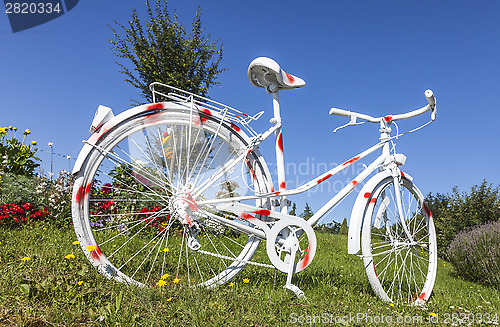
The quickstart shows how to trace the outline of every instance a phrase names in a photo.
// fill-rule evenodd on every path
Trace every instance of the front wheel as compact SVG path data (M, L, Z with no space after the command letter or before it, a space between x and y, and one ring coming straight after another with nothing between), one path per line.
M374 291L382 300L397 303L422 303L428 300L433 288L437 267L437 253L435 229L431 213L426 204L423 195L411 181L402 177L400 183L400 190L402 211L398 210L395 184L393 177L387 177L377 184L371 193L367 193L368 199L363 219L362 236L362 251L364 264L369 281ZM403 227L403 220L406 225L409 235L405 231ZM398 213L403 211L403 217Z

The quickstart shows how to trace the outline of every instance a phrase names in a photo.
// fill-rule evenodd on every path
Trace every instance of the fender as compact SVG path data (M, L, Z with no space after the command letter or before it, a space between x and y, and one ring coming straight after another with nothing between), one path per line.
M363 218L366 206L370 200L371 192L380 181L387 177L392 177L389 171L384 171L377 174L368 180L359 193L357 197L354 205L351 214L348 233L348 254L355 254L359 252L361 248L360 243L362 223L363 223Z
M369 201L370 201L371 193L377 184L387 177L392 177L390 171L383 171L370 178L368 181L362 188L357 197L351 213L348 234L348 254L356 254L360 251L361 247L360 245L361 231L365 209ZM409 174L399 171L402 177L411 181L414 179Z
M129 109L113 117L112 109L101 106L98 109L91 128L94 132L87 141L83 140L84 144L78 156L72 171L73 176L78 174L82 168L87 158L94 148L94 145L98 144L101 137L114 127L131 118L139 115L154 114L170 110L178 110L189 111L194 110L203 115L194 117L193 124L200 124L207 120L206 116L212 116L220 120L224 120L234 131L240 135L247 144L251 144L251 140L247 134L239 127L234 122L224 118L218 111L195 105L190 102L162 102L142 105ZM270 176L269 170L266 164L263 164L265 176ZM268 187L272 190L272 181L267 180ZM106 113L101 115L100 110ZM257 149L253 150L258 153Z
M101 106L97 109L96 116L97 117L100 109L104 108L109 109L108 115L103 118L104 122L96 122L95 120L92 122L91 131L94 131L88 139L83 141L85 143L78 156L72 171L73 175L77 174L81 169L87 157L93 148L92 145L96 145L102 136L106 134L109 130L123 122L135 116L142 115L148 112L152 114L163 111L175 109L179 110L191 110L192 106L191 103L167 102L163 102L159 103L145 104L127 110L114 117L111 110L111 109ZM221 119L223 118L215 111L200 107L195 105L194 108L195 108L207 115L214 115ZM241 130L238 129L239 134L242 134ZM237 125L231 124L232 127Z

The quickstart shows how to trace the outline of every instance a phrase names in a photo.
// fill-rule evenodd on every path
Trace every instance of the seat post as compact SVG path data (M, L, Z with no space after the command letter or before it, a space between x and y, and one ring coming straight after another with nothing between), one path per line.
M283 149L282 130L279 97L279 91L277 87L272 89L272 87L268 89L273 91L272 93L273 97L273 101L274 117L275 123L280 125L275 132L275 143L277 166L279 188L279 191L282 192L286 190L285 172L284 155ZM288 214L288 208L287 201L285 196L280 196L280 209L281 213Z

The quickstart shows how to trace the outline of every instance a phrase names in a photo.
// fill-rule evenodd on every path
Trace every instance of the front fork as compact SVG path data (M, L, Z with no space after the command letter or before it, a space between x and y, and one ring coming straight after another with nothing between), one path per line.
M389 142L386 142L384 145L382 150L387 159L384 165L386 170L387 170L392 174L395 191L396 203L399 217L401 222L402 227L405 233L410 241L410 243L414 243L413 237L410 232L405 221L404 209L402 203L401 189L402 181L402 174L398 166L399 164L403 165L406 158L404 155L398 154L390 155L390 149ZM383 141L388 141L390 137L391 128L389 127L390 121L382 120L380 123L380 131L381 135L380 140Z

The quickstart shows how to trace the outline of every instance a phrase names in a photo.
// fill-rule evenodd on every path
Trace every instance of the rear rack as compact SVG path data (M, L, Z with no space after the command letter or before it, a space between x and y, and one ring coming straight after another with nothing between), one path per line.
M250 125L251 122L257 120L263 115L264 111L259 112L253 116L250 116L236 109L215 101L172 86L156 82L154 82L149 85L153 98L153 102L156 102L159 95L173 101L189 103L208 108L214 110L220 114L225 120L236 123L243 127L252 137L259 135ZM165 93L158 90L158 86L167 90Z

